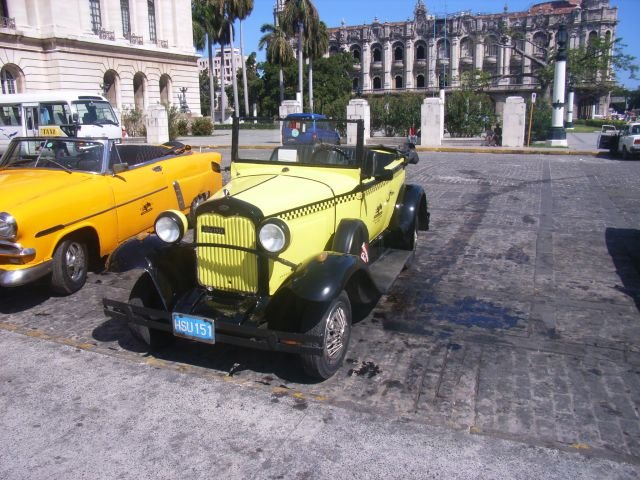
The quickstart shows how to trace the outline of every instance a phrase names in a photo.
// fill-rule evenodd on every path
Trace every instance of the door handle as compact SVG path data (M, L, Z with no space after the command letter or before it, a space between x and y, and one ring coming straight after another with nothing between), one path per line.
M159 165L154 167L151 169L155 172L161 172L162 170L162 166Z

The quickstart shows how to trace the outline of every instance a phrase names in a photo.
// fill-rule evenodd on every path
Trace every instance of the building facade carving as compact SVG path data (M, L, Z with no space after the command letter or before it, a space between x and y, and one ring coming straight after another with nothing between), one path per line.
M193 42L191 3L186 0L0 0L0 74L3 94L54 90L80 90L104 94L114 106L121 110L137 108L144 110L159 103L180 105L181 93L185 87L187 106L194 115L200 115L199 68Z
M423 0L417 0L411 20L400 22L381 22L376 19L369 25L343 26L329 29L329 55L343 51L351 53L355 61L352 77L353 90L367 94L413 91L435 94L440 88L459 89L461 77L465 72L477 69L490 74L492 80L488 92L498 104L509 96L520 95L528 98L539 86L535 71L551 60L550 55L555 46L555 35L560 24L566 24L569 34L569 48L587 45L592 36L614 39L617 23L617 8L611 6L609 0L568 0L539 3L522 12L510 12L505 8L503 12L487 14L473 14L467 11L444 15L430 14ZM608 97L596 98L584 98L576 110L583 118L607 112Z

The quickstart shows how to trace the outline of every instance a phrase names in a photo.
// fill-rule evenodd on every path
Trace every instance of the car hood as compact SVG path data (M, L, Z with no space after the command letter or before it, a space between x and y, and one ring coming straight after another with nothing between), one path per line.
M223 190L216 195L217 198L224 196L226 191L233 197L260 207L264 216L270 216L293 208L310 204L333 198L336 194L328 182L284 174L260 174L235 178L225 186Z
M89 181L92 175L79 172L68 173L64 171L46 170L26 170L8 169L6 170L0 170L0 190L3 198L1 207L3 211L10 212L15 208L24 204L46 196L54 192L59 192L63 190L72 188L77 185L84 182Z

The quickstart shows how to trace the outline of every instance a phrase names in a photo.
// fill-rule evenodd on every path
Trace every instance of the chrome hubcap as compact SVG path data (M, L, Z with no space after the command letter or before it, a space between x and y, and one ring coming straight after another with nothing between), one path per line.
M72 281L78 281L84 273L86 260L84 251L82 247L79 243L73 242L68 247L65 253L65 259L66 273Z
M347 325L347 316L343 303L338 303L331 312L326 322L325 339L325 349L329 358L333 358L339 355L344 347L344 338Z

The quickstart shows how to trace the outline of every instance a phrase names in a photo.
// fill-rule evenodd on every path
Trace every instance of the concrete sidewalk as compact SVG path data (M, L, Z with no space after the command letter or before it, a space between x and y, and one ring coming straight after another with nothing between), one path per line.
M416 149L422 152L449 152L472 153L568 155L577 155L594 156L604 152L596 148L598 133L579 133L567 132L568 148L548 147L537 145L526 147L491 147L482 145L483 141L480 137L468 138L453 138L445 137L441 146L435 147L422 146L418 145ZM179 141L189 144L200 150L231 148L231 130L224 130L216 130L211 136L193 137L178 137ZM244 133L245 143L241 137L241 147L256 147L261 148L278 146L277 131L271 130L252 130L250 137ZM406 142L406 137L387 137L375 136L367 138L367 145L379 145L398 146Z

